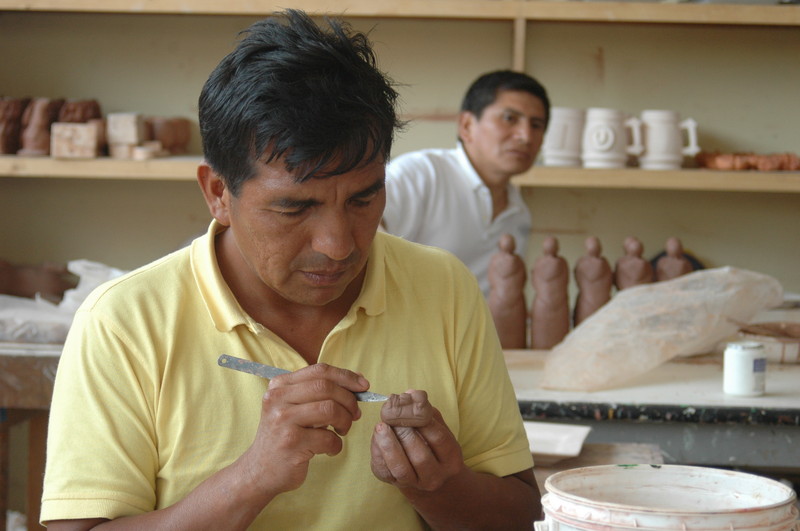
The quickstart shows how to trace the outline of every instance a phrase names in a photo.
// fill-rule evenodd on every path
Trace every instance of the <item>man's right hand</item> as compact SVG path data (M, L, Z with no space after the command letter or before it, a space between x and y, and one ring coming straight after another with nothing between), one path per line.
M341 452L343 445L341 437L348 433L353 422L362 416L354 393L367 390L370 384L364 377L354 372L320 363L272 379L262 399L262 414L255 440L250 448L241 458L253 464L251 471L259 477L254 479L273 497L279 493L299 488L307 476L309 461L317 454L336 455Z

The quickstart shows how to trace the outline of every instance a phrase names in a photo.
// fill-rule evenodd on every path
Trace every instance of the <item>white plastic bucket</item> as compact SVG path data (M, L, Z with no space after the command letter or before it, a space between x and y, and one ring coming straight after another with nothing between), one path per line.
M703 467L675 465L605 465L572 469L556 473L547 478L542 502L545 520L534 524L537 531L681 530L686 531L800 531L795 491L780 482L750 474Z

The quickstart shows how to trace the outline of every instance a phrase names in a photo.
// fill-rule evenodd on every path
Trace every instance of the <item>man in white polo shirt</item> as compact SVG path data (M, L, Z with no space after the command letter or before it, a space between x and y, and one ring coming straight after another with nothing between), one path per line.
M532 166L539 152L549 118L550 104L545 88L536 80L524 73L502 70L483 74L470 86L463 100L458 122L458 145L452 149L426 149L401 155L387 165L387 202L383 218L383 226L386 231L412 241L443 248L452 252L465 263L477 278L485 297L489 293L488 267L491 256L497 251L499 238L507 232L515 238L519 255L525 256L531 226L530 213L518 190L510 184L511 177L526 171Z

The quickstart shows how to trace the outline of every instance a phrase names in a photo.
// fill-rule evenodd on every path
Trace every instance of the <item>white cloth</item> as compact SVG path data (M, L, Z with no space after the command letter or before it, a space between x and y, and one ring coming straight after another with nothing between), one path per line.
M491 257L498 249L499 238L506 232L515 238L517 253L525 257L531 225L530 213L518 189L509 183L508 188L509 205L496 219L492 220L492 205L490 191L473 168L460 143L453 149L426 149L400 155L388 164L386 175L386 206L383 219L386 231L411 241L442 248L451 252L467 265L476 277L485 297L489 294L488 268Z

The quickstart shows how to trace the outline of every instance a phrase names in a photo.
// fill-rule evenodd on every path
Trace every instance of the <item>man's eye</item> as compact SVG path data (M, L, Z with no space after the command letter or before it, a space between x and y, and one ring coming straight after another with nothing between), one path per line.
M517 116L513 114L509 113L504 113L502 116L503 121L509 123L515 123L517 120Z
M364 197L354 198L351 200L353 205L357 207L365 207L370 205L377 195L378 194L374 193Z
M300 209L298 210L284 210L276 211L280 216L285 217L298 217L302 215L305 211L305 209Z

